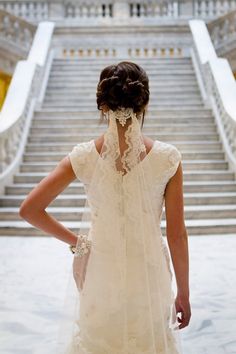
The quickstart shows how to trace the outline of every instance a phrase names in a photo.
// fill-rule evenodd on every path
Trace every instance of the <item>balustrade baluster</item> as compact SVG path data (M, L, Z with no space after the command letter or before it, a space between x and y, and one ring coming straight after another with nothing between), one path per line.
M102 17L102 6L101 5L97 5L97 17Z

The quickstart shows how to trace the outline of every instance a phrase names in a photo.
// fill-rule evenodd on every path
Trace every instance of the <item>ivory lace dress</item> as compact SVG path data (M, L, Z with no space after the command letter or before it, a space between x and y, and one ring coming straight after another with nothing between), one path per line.
M173 145L156 139L151 149L140 163L144 172L148 173L146 177L148 182L144 188L144 193L148 193L151 197L151 202L156 221L151 220L151 216L143 202L138 205L135 197L138 189L135 169L123 176L106 173L106 182L97 187L100 191L100 197L108 194L106 203L102 205L98 195L89 192L90 182L97 162L100 157L93 140L76 144L68 155L73 169L77 177L84 185L89 206L91 210L91 226L89 234L93 244L87 266L86 276L82 290L79 295L79 313L76 319L76 327L66 354L180 354L180 346L174 302L174 292L172 286L173 276L171 272L169 249L161 231L161 221L164 203L164 191L169 180L175 173L181 159L181 152ZM113 202L119 195L123 205ZM150 225L155 222L155 231ZM114 194L109 186L112 182Z

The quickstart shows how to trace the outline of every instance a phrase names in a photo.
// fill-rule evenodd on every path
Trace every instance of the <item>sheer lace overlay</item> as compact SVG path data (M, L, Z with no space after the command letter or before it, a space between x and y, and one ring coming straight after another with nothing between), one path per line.
M92 244L82 291L78 290L72 280L68 289L67 309L68 322L60 333L60 349L57 353L76 354L181 354L178 325L174 304L174 293L172 287L173 276L171 272L169 250L161 232L161 221L165 187L169 180L175 173L181 160L181 152L173 145L155 139L152 149L147 153L140 131L140 124L134 115L124 120L128 126L125 132L125 139L121 140L122 127L118 125L116 115L110 112L108 128L104 135L104 141L101 151L97 151L94 140L77 144L68 155L77 178L84 184L87 198L85 207L91 212L83 214L83 224L90 223L86 229ZM72 267L74 275L79 266L78 259L74 258ZM84 233L82 225L79 232Z

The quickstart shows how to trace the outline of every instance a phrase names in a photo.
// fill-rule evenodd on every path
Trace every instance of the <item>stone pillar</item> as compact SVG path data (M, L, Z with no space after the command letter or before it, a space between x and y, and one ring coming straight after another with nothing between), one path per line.
M50 20L60 20L64 19L64 6L65 6L64 2L60 1L48 1L49 11L49 16Z
M187 0L179 0L179 16L185 17L188 18L192 17L194 14L194 0L191 1Z
M116 20L118 19L122 21L124 19L126 19L130 17L129 10L129 4L125 1L119 0L115 0L113 4L113 11L114 17Z

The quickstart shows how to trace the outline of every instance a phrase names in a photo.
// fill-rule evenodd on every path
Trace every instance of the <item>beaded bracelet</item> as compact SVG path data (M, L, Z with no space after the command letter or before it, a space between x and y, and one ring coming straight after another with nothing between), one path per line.
M87 235L78 235L78 238L83 242L77 246L69 245L69 248L76 258L77 257L82 257L85 253L86 255L91 247L91 243L93 243L89 240L88 239Z

